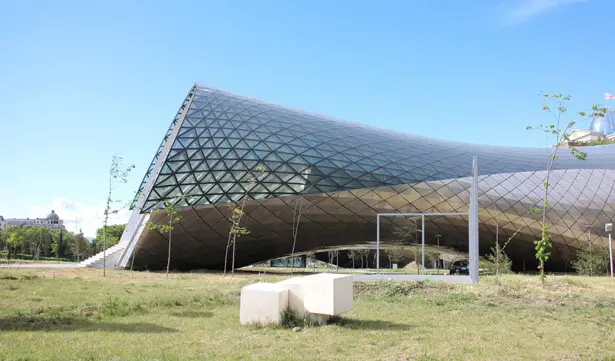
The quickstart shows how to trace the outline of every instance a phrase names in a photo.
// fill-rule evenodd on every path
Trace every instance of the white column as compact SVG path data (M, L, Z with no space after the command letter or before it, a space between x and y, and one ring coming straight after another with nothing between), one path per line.
M380 272L380 214L377 214L377 230L376 249L376 266L377 274L381 273Z
M471 279L473 283L478 283L479 279L479 242L478 235L479 231L478 226L478 157L474 156L473 158L472 179L470 197L469 228L469 271Z

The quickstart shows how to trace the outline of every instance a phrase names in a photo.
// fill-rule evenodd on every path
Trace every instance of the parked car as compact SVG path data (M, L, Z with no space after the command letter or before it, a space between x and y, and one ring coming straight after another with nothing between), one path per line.
M451 264L449 274L452 275L457 274L462 274L469 275L469 261L467 260L459 260Z

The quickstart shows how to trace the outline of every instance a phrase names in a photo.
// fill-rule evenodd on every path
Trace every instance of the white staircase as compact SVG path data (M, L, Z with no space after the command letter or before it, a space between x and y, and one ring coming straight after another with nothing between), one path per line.
M105 258L106 268L112 269L113 268L117 268L117 257L125 247L125 244L119 243L107 249L106 252L100 252L85 260L79 263L81 265L85 267L102 268L103 264L103 257L106 256Z

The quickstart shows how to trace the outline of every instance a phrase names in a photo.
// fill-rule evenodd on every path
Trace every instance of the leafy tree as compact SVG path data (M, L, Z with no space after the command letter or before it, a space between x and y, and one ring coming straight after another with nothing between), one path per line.
M500 245L499 236L499 223L496 219L496 238L495 245L490 248L490 252L487 256L486 263L487 268L491 271L496 275L496 283L499 284L500 280L499 276L502 274L510 273L512 266L512 262L508 256L505 251L506 247L519 232L517 229L507 240L503 245Z
M170 266L171 256L172 234L175 226L183 217L179 213L175 207L173 201L165 200L163 202L163 210L155 210L150 218L151 219L156 213L161 212L165 212L167 219L167 223L163 224L158 224L150 222L147 223L147 228L154 231L157 231L163 234L166 233L168 236L168 256L166 270L166 277L168 278ZM183 196L180 196L176 199L183 199Z
M6 243L8 250L7 259L10 260L12 253L18 253L24 243L24 233L22 227L10 227L6 229L7 233Z
M88 257L90 254L89 249L90 251L90 245L88 241L84 236L82 231L80 229L80 232L74 236L73 252L72 252L77 262Z
M6 232L2 229L0 229L0 249L4 249L6 246Z
M606 268L609 256L608 257L608 252L605 248L594 245L589 241L588 244L585 248L577 251L576 259L572 261L572 265L576 272L581 275L594 276L602 275L606 274Z
M101 227L96 230L96 235L93 241L94 247L94 252L99 252L103 250L105 243L104 239L106 234L106 243L107 247L111 247L117 244L121 238L121 237L126 226L126 224L115 224Z
M103 277L106 277L106 266L107 232L108 220L110 215L118 213L119 209L115 207L119 202L112 198L113 192L118 184L127 183L127 177L131 170L135 168L134 164L124 168L122 164L123 158L115 155L112 158L109 174L108 190L103 217Z
M487 254L486 258L488 262L489 270L496 275L496 283L499 283L499 275L504 274L510 273L512 266L512 262L504 250L498 242L494 246L490 247L490 253Z
M72 248L68 246L74 242L74 238L72 232L62 231L51 231L52 239L52 251L56 258L72 258Z
M541 215L540 225L541 229L541 235L539 239L535 240L535 256L539 263L540 279L544 283L546 277L544 270L545 264L549 259L551 255L552 239L549 233L549 227L547 223L547 213L549 205L550 179L552 171L556 161L559 157L557 153L559 149L564 142L569 140L569 132L578 121L572 119L566 122L563 118L567 112L566 104L571 98L569 95L541 93L542 101L542 109L553 117L553 123L544 125L539 125L536 129L555 139L554 143L548 158L543 186L543 198L539 206L530 208L530 212L534 214ZM595 117L604 117L608 109L594 105L591 112L580 112L576 115L579 120L583 120ZM585 160L587 157L587 153L579 150L579 149L570 145L569 150L570 154L580 160ZM528 130L535 129L529 125L525 128Z
M389 261L389 267L393 268L392 267L393 262L394 263L398 263L402 261L406 255L406 251L402 242L401 241L397 241L395 242L394 242L393 246L385 249L385 253Z
M36 261L40 258L41 253L45 256L50 256L52 249L52 236L51 231L44 227L40 226L33 226L29 227L22 227L23 234L24 238L24 245L23 249L33 256Z

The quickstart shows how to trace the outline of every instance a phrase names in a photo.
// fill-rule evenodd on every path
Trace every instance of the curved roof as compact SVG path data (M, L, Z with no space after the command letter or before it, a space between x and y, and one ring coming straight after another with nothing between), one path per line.
M470 175L472 156L479 156L479 171L482 175L545 170L549 150L542 148L503 147L454 142L385 130L308 113L195 84L184 102L165 138L141 186L141 191L150 176L157 177L142 209L147 211L159 206L163 200L177 201L179 195L185 196L178 205L189 206L237 201L247 192L254 200L289 195L319 193L465 177ZM588 153L588 160L581 161L570 155L566 149L562 149L554 169L615 169L615 146L596 146L582 149ZM171 143L167 153L163 151L167 141ZM254 177L259 178L257 184L249 180ZM266 168L263 173L256 170L260 167ZM158 156L164 157L164 163L159 162Z
M596 117L591 121L590 125L589 130L600 133L606 135L615 133L615 110L610 110L606 113L604 117Z

